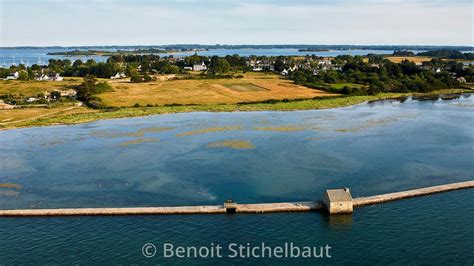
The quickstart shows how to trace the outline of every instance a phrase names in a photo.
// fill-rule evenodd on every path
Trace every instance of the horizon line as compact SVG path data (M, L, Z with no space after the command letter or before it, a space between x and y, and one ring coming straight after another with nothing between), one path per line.
M182 45L207 46L359 46L357 47L371 46L390 47L395 46L418 47L468 47L474 49L474 45L465 45L461 44L457 45L429 44L314 44L303 43L265 44L232 44L218 43L214 44L192 43L172 43L168 44L108 44L102 45L98 44L84 45L22 45L4 46L0 46L0 49L5 48L51 48L58 47L62 48L79 47L119 47L136 46L134 47L143 46L154 46L158 47L163 46L178 46Z

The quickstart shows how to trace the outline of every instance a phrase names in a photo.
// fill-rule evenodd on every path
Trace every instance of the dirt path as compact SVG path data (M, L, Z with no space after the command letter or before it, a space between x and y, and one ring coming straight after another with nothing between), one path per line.
M1 122L0 124L1 126L6 125L17 123L19 123L34 120L40 118L58 114L72 110L76 108L81 107L77 105L73 106L68 108L62 109L58 111L44 114L28 118L12 121L5 122Z

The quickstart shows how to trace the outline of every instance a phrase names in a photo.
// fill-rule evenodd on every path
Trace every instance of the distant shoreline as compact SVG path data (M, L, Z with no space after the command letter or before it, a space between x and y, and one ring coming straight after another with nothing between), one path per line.
M188 44L170 44L166 45L96 45L74 46L10 46L0 47L0 49L71 49L123 49L127 50L132 49L167 49L172 50L191 49L289 49L316 50L320 49L325 50L352 50L356 49L363 50L440 50L444 49L464 51L474 51L474 46L459 45L455 46L445 45L346 45L329 45L307 44L290 44L256 45L249 44L245 45L224 45Z

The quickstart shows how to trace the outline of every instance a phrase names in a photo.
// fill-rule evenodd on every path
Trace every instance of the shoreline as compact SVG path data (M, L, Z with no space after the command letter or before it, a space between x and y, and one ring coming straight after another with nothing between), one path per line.
M473 89L448 89L424 93L385 93L376 95L360 96L348 96L326 97L307 99L281 100L283 101L230 104L198 105L173 105L153 107L124 107L110 110L104 109L90 109L90 112L66 114L59 114L56 116L47 115L43 117L24 120L17 123L0 124L0 131L24 128L67 125L73 125L103 120L117 119L169 114L200 112L247 112L270 111L294 111L317 110L340 108L352 106L360 104L392 99L395 100L406 97L415 96L439 96L447 94L451 94L460 95L464 93L474 93Z

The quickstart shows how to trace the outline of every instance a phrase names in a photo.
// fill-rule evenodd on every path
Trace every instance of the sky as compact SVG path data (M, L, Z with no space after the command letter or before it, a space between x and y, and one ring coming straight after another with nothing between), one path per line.
M474 5L472 0L271 0L129 0L0 0L0 46L37 46L126 45L201 44L352 44L367 45L371 44L388 45L404 44L409 45L474 45L473 21L474 17Z

